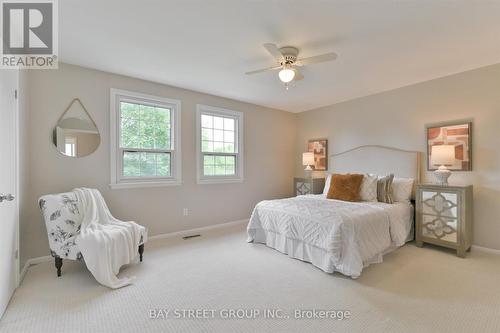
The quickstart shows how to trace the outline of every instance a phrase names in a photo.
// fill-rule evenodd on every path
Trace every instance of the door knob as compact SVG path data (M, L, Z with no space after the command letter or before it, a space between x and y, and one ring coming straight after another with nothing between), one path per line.
M15 196L11 194L5 194L5 195L0 193L0 203L4 201L13 201L15 198Z

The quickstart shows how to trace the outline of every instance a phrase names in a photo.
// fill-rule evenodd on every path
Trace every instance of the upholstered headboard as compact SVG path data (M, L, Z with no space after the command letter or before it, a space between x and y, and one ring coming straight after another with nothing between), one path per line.
M392 173L397 177L414 178L417 184L420 180L421 174L421 153L417 151L408 151L397 148L375 145L366 145L353 148L346 151L336 153L329 155L329 173L372 173L380 175L384 175Z

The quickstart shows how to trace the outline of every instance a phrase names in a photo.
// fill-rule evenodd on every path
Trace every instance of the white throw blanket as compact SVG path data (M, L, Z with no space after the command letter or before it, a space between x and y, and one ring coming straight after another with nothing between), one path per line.
M76 194L80 206L80 211L83 216L80 233L76 238L76 242L84 258L86 265L97 281L101 284L114 289L123 287L132 283L135 277L125 277L120 279L116 276L121 266L128 264L137 256L141 233L145 228L133 222L124 222L117 219L112 216L100 192L96 189L78 188L73 190Z

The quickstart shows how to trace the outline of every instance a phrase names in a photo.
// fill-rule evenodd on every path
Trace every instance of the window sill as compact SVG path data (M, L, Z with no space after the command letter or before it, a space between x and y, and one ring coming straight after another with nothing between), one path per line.
M218 179L212 179L202 178L204 179L199 179L197 180L197 184L201 185L214 184L226 184L237 183L241 183L243 182L243 178L238 178Z
M172 181L150 182L134 182L112 183L108 185L113 189L120 189L141 188L163 187L173 186L177 186L182 185L182 181L178 180L174 180L176 181Z

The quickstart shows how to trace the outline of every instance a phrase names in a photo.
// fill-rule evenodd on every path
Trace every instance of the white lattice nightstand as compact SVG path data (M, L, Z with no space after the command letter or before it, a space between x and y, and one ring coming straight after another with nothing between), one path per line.
M325 182L325 178L300 178L296 177L294 180L294 191L295 195L318 194L323 193Z
M418 184L416 194L416 242L417 246L422 247L424 243L429 243L455 249L458 257L465 257L465 252L471 248L472 236L473 208L473 189L472 185L467 186L426 184Z

